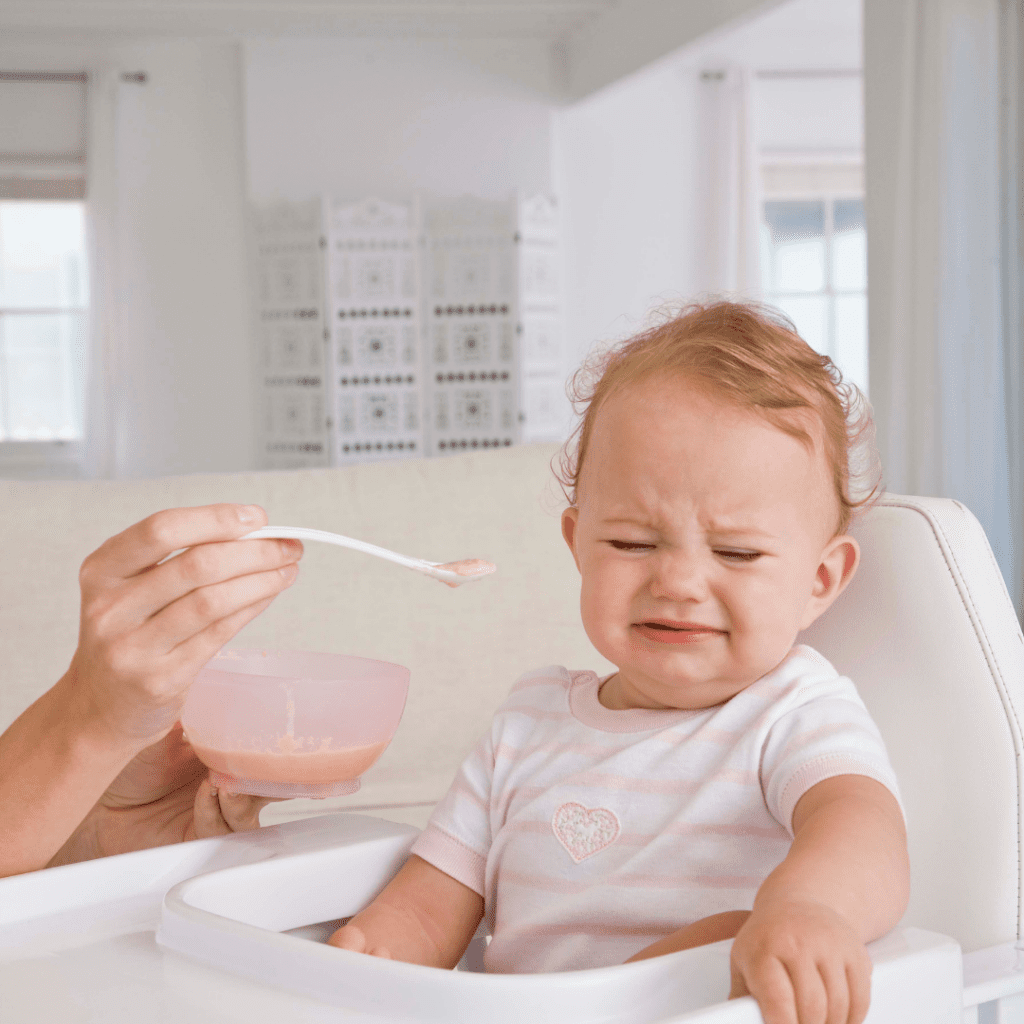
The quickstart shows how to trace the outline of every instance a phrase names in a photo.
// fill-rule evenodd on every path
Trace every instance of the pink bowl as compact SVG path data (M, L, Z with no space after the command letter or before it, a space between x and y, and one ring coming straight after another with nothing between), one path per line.
M275 797L325 797L354 792L360 787L359 777L376 761L392 739L405 707L410 671L402 666L354 656L292 651L223 649L200 671L190 689L181 717L185 734L200 760L209 767L212 782L228 791Z

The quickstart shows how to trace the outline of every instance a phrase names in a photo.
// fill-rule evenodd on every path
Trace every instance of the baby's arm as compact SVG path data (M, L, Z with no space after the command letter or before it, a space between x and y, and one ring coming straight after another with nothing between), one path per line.
M628 963L659 956L716 942L735 937L739 930L750 915L750 911L728 911L701 919L676 931L646 947L625 962Z
M794 1024L798 1021L825 1019L860 1024L867 1012L870 999L871 962L864 944L882 936L898 924L909 901L909 863L904 823L896 799L883 785L865 776L845 775L823 780L804 793L793 813L794 842L785 860L769 875L756 894L752 914L737 933L732 950L732 998L748 994L756 997L766 1024Z
M483 916L484 900L478 893L416 855L411 855L403 867L373 902L329 937L328 943L340 948L418 964L451 969L460 961Z
M909 866L903 817L894 797L883 785L863 775L838 776L817 784L800 798L793 815L795 840L785 860L768 877L758 891L752 912L732 911L704 918L675 932L637 953L630 962L734 937L731 998L751 994L757 999L766 1024L794 1024L798 1021L826 1019L855 1024L862 1022L869 1006L871 962L863 945L885 934L899 922L909 899Z

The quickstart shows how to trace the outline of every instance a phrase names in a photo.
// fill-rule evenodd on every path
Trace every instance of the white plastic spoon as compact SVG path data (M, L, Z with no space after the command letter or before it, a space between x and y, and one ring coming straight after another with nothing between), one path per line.
M369 543L326 531L304 528L272 525L245 535L241 539L297 539L303 541L318 541L352 549L381 558L420 572L453 587L478 579L496 571L496 565L479 559L469 559L448 563L434 563L421 559L409 557Z

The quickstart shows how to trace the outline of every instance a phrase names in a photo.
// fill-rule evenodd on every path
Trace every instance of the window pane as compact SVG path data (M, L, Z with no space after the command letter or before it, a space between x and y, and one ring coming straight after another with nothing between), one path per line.
M82 437L81 395L83 391L86 313L67 314L8 314L0 317L0 382L2 388L0 440L70 440Z
M864 230L866 225L863 199L842 199L835 201L833 209L833 219L834 231L838 233L849 231Z
M867 309L867 299L865 295L840 295L835 298L835 353L833 359L845 378L849 379L867 394L868 380Z
M85 306L89 300L86 276L84 204L79 202L46 202L0 201L0 308L64 308Z
M773 244L777 246L780 242L819 237L824 236L824 202L819 200L813 201L765 201L765 219L771 230Z
M813 348L821 354L829 355L827 320L827 297L823 296L798 296L774 297L769 300L793 321L800 336Z
M866 291L867 284L866 232L862 229L835 234L833 238L833 286L836 290L849 291Z
M764 214L769 236L767 264L764 268L766 291L810 292L823 290L825 286L825 244L824 240L825 210L824 201L769 201L764 204Z
M801 242L784 243L777 248L775 254L775 289L784 292L814 292L823 290L825 286L825 246L823 238Z

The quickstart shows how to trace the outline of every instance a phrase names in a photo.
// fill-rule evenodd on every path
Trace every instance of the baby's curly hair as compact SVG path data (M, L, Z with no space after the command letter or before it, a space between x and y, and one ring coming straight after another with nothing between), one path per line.
M829 357L818 354L797 333L794 324L777 309L763 304L714 301L688 304L680 310L660 313L661 322L618 344L592 355L569 381L569 395L580 420L561 451L555 474L570 505L575 505L580 477L598 411L611 395L654 374L678 373L720 398L757 412L779 429L801 441L813 453L816 442L788 411L808 408L818 416L839 509L836 535L846 533L855 515L873 506L884 492L871 405L857 386L846 380Z

